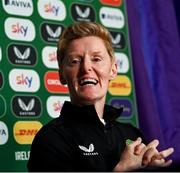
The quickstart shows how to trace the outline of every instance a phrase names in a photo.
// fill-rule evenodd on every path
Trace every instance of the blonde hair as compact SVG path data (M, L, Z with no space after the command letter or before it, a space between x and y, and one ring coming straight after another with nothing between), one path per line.
M57 55L58 63L61 70L61 68L62 62L66 54L66 51L69 44L72 40L88 36L96 36L102 39L103 40L108 53L112 60L114 60L114 50L113 50L111 38L108 30L103 26L97 23L89 22L79 22L81 23L76 23L71 25L65 29L60 38L58 44Z

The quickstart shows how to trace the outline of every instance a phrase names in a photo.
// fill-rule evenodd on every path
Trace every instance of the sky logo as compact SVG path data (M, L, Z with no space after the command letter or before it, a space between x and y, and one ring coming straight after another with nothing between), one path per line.
M14 33L21 34L25 37L27 33L28 27L29 26L21 26L19 22L15 23L17 24L13 24L11 28L12 28L12 32Z
M22 74L16 77L16 83L19 85L25 85L29 88L30 88L32 84L32 80L33 78L32 77L24 76L24 74Z
M62 108L65 101L70 101L70 97L68 96L50 96L47 101L46 105L47 109L47 111L50 117L55 118L59 116L60 114L60 112Z
M127 55L123 53L115 52L115 56L118 72L119 73L127 73L128 72L130 68L129 61Z
M35 29L34 25L30 20L26 19L22 19L9 17L5 21L5 32L8 37L9 38L13 40L28 41L33 41L35 37Z
M45 5L44 8L46 13L51 13L55 15L56 16L58 16L59 11L59 7L55 7L57 6L50 4L52 3L49 3Z
M9 83L11 87L14 91L27 92L34 92L38 91L38 90L40 86L40 80L38 74L33 70L16 69L12 69L9 74Z
M61 21L65 19L66 15L66 10L65 6L63 2L59 0L39 0L38 3L38 11L41 17L47 19Z
M46 46L42 51L42 59L45 66L49 68L58 69L57 55L56 50L57 52L57 48L56 47Z

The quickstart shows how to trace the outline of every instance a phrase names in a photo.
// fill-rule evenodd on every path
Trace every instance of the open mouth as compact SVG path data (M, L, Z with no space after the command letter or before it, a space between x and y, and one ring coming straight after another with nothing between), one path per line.
M81 79L79 82L80 87L81 86L88 85L97 85L98 81L96 79L92 79L91 78L87 79Z

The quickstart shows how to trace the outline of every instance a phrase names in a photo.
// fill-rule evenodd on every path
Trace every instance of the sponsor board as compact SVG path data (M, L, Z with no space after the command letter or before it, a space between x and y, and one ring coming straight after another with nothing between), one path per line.
M30 156L30 151L15 151L14 155L15 153L15 160L18 161L28 161Z
M123 53L115 52L115 56L118 72L119 73L127 73L128 72L130 67L129 62L127 55Z
M122 0L100 0L101 3L106 5L115 6L120 6L122 4Z
M59 75L58 71L49 71L45 74L44 78L45 86L48 92L49 91L51 93L60 93L67 94L69 93L68 90L67 86L61 84L59 77Z
M50 117L55 118L59 117L62 107L65 101L70 101L70 97L68 96L50 96L47 100L46 106L47 110L48 113Z
M113 48L116 49L124 49L126 45L125 41L125 37L123 33L121 32L110 31L110 34Z
M6 105L6 101L3 96L0 95L0 118L5 115L7 109Z
M20 44L10 44L8 47L7 51L9 61L13 64L15 65L28 66L34 66L36 64L37 60L37 55L36 51L34 47L30 45Z
M66 17L66 8L64 4L61 0L38 0L38 11L41 17L45 19L47 19L59 21L63 21Z
M108 90L111 95L123 96L127 96L131 94L132 88L131 82L128 76L122 75L119 76L119 74L114 80L110 81L109 88Z
M0 121L0 145L3 145L7 143L9 136L8 128L4 122Z
M32 0L2 0L4 10L9 14L15 15L26 16L31 16L33 12L33 4Z
M59 24L47 23L48 22L42 24L40 30L42 31L40 31L42 39L46 42L51 43L57 43L64 29L64 26Z
M26 41L33 41L35 37L36 33L35 32L35 27L33 23L28 19L23 19L10 17L6 19L5 22L4 26L5 32L8 38L13 40Z
M91 22L89 21L94 22L96 20L95 11L90 5L87 5L74 3L71 7L71 13L73 20L81 22L82 21Z
M100 10L99 15L101 23L106 27L114 28L118 29L122 29L124 27L125 23L125 19L123 14L121 10L116 8L106 7L102 7Z
M43 48L42 53L42 59L45 66L49 68L58 69L57 54L57 47L47 46Z
M19 69L12 69L9 74L9 83L11 87L14 91L23 92L37 92L39 90L40 86L40 81L39 76L37 72L33 70Z
M3 74L0 70L0 90L2 88L4 84L4 79Z
M17 117L21 117L22 119L22 117L31 118L36 118L40 116L42 109L42 105L39 98L35 96L24 96L20 95L22 96L14 96L11 103L12 109L14 113Z
M0 62L2 59L2 50L0 46Z
M112 98L109 103L111 105L114 107L119 108L123 108L123 111L121 115L121 118L130 118L133 112L133 108L132 103L129 99L122 99L116 98Z
M22 144L31 144L35 136L42 126L42 124L40 122L36 121L17 121L14 125L13 130L14 138L17 143Z

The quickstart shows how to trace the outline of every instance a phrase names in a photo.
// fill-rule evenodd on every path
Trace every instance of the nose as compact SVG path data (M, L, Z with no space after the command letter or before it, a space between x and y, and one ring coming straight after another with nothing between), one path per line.
M89 57L85 56L87 57L84 57L83 62L82 60L81 66L80 69L81 67L81 72L87 73L92 70L92 64Z

